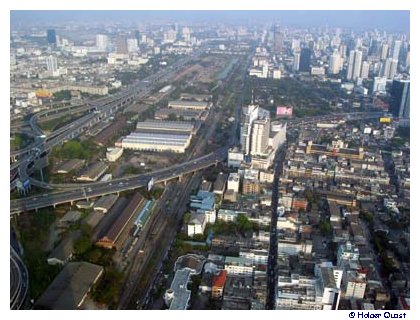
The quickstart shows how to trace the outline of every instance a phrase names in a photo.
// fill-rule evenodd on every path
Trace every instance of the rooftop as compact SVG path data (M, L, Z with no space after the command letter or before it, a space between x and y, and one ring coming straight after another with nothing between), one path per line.
M142 122L138 122L136 128L139 129L147 129L171 131L185 131L189 132L193 130L194 125L192 123L183 121L167 121L151 120L147 120L149 121Z
M101 266L85 262L70 262L65 266L52 282L47 289L36 302L34 308L37 309L65 310L73 310L79 308L83 302L87 293L93 284L95 284L104 271L103 267Z
M191 271L189 269L177 270L176 272L170 288L174 291L174 297L172 301L169 310L186 310L187 308L191 293L191 291L187 289L187 287Z

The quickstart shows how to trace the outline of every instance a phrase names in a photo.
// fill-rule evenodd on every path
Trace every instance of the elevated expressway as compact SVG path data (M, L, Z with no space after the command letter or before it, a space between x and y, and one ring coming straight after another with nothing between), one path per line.
M13 310L21 309L24 305L26 298L27 300L29 282L28 273L27 269L21 258L14 248L10 245L10 309Z
M123 178L115 179L110 182L104 182L90 183L86 184L82 187L78 185L77 189L65 191L47 193L40 195L36 195L15 200L11 200L10 205L10 214L13 215L24 211L35 210L45 207L66 203L71 203L74 201L92 198L104 195L109 194L146 187L149 181L153 178L154 183L166 182L172 179L181 179L183 175L189 174L217 164L225 160L227 155L227 147L218 149L214 152L196 159L191 160L187 162L170 167L146 174L136 175Z

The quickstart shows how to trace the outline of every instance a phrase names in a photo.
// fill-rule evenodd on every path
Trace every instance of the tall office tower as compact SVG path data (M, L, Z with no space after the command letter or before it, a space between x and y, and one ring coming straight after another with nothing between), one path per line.
M386 59L388 55L388 51L389 47L387 43L383 43L385 44L382 44L381 52L380 54L380 58L381 60L385 60Z
M386 91L386 87L387 79L386 77L374 77L374 79L372 91L373 93L376 92L384 92Z
M379 53L380 49L378 40L374 39L372 39L370 43L368 55L373 56L379 56Z
M341 40L340 36L337 35L333 36L333 37L331 41L331 46L336 47L338 47L340 45L341 41Z
M303 48L300 53L299 70L301 72L310 72L311 51L309 48L308 48Z
M133 36L137 41L137 43L140 43L141 39L140 37L140 33L139 30L134 30L133 32Z
M388 79L389 77L391 65L391 58L387 58L384 63L383 61L382 64L380 74L381 77L384 77Z
M138 44L137 39L133 38L129 38L131 39L127 39L127 49L129 53L136 52L137 52L138 48Z
M338 51L340 53L341 57L345 57L346 55L347 50L347 46L345 44L341 44Z
M348 65L347 70L347 80L356 80L360 75L362 60L362 52L357 50L351 50L350 52Z
M340 54L336 51L334 51L334 53L330 56L329 63L329 73L332 74L338 74L342 69L343 60Z
M370 66L370 63L366 61L365 60L362 64L361 72L360 77L360 78L364 79L368 79Z
M353 69L352 79L355 80L360 77L362 62L362 52L357 50L355 51L355 55Z
M56 45L56 33L55 29L48 29L47 32L47 40L48 44Z
M251 149L252 126L253 122L258 118L259 108L259 107L260 106L252 104L246 107L243 107L242 113L243 111L243 120L241 126L241 134L240 138L241 146L241 151L245 153L245 154L249 154Z
M96 34L96 46L98 50L103 51L107 51L109 42L108 40L108 36L102 34L98 34L97 36Z
M351 80L353 76L354 63L355 57L355 51L353 50L351 50L349 56L348 64L347 69L347 73L346 78L347 80Z
M405 67L408 68L410 67L410 51L408 51L406 56L405 63Z
M393 45L392 54L392 56L391 54L392 59L397 60L399 59L399 55L401 46L401 41L399 40L395 40Z
M391 60L389 72L389 79L394 79L394 78L397 74L398 60L392 59Z
M292 51L298 51L300 48L300 40L298 39L293 39L292 42L292 47L291 45Z
M274 30L274 53L279 54L280 54L283 52L284 48L284 43L283 45L284 39L284 34L281 30L279 26L276 26Z
M127 54L128 52L127 42L127 38L126 36L118 35L116 39L116 52L120 54Z
M182 27L182 33L183 39L187 42L189 42L191 38L191 32L189 28L188 27L184 27L183 29Z
M393 79L395 76L397 72L398 60L395 60L391 58L387 58L383 64L382 67L380 74L382 76L387 78L388 79Z
M58 69L58 65L57 58L54 56L51 55L46 58L46 60L47 70L52 73L56 72Z
M359 38L357 38L355 42L355 49L357 49L357 50L361 48L363 43L363 39Z
M263 117L265 118L260 118L254 121L252 125L251 149L251 155L265 155L268 147L269 136L270 130L270 117Z
M410 117L410 80L394 80L392 84L391 93L391 103L389 111L393 114L394 117L409 119Z
M300 57L300 53L296 52L294 55L293 69L294 71L298 71L299 69Z
M163 42L166 43L174 43L176 41L177 31L172 29L168 30L169 31L164 32L164 37Z

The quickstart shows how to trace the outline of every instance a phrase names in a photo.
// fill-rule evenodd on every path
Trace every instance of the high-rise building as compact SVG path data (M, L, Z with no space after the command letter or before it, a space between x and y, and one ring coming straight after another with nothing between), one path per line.
M373 93L376 92L384 92L386 91L386 87L387 79L386 77L374 77L374 79L372 91Z
M293 39L292 42L292 51L296 51L300 49L300 40L298 39Z
M366 61L365 60L362 64L361 72L360 77L362 79L368 79L370 66L370 63Z
M170 29L164 33L164 37L163 42L166 43L174 43L176 41L177 31L172 29Z
M140 37L140 33L139 30L134 30L133 32L133 36L137 41L137 43L140 43L141 39Z
M260 106L251 104L252 105L246 106L248 107L243 107L243 119L241 127L241 135L240 139L241 145L241 151L245 153L246 154L250 154L251 149L252 127L253 122L258 118L259 108L259 107Z
M332 74L337 74L341 71L343 62L343 60L340 54L336 51L334 51L334 53L330 56L329 63L329 73Z
M107 51L109 43L108 41L108 37L107 35L99 34L97 35L96 36L96 46L98 50L103 51Z
M183 29L182 27L182 35L185 41L188 42L190 41L191 37L191 31L188 27L184 27Z
M128 53L127 40L126 36L118 35L116 39L116 52L120 54L126 54Z
M48 44L56 45L56 33L55 29L48 29L47 32L47 40Z
M391 93L391 98L392 98L391 102L390 111L393 115L395 117L409 119L410 115L410 80L394 80L392 84Z
M398 60L395 60L391 58L387 58L383 64L381 70L380 75L387 78L388 79L393 79L397 73Z
M298 71L299 69L300 57L300 53L297 52L295 53L294 54L293 69L294 71Z
M399 40L395 40L393 45L392 54L392 56L391 54L392 59L397 60L399 59L399 55L401 46L401 41Z
M265 155L268 147L269 136L270 132L270 118L266 117L264 118L258 119L253 122L252 127L251 150L251 155Z
M382 45L380 57L381 60L385 60L386 59L388 55L388 51L389 47L387 43L385 43Z
M274 53L278 54L282 53L284 49L283 45L284 39L284 35L283 31L281 31L280 27L276 26L278 27L274 27Z
M128 40L127 38L127 49L129 53L136 52L137 52L138 48L138 44L137 39L133 38L129 38Z
M349 61L347 71L347 80L355 80L360 77L361 68L362 62L362 52L357 50L351 50L350 53L349 57Z
M46 58L46 60L47 70L52 73L55 73L58 69L58 65L57 58L54 56L51 55Z
M354 62L355 58L355 51L353 50L351 50L349 56L348 64L347 69L347 73L346 78L347 80L351 80L353 77Z
M311 51L309 48L308 48L303 48L300 53L299 70L301 72L310 72Z

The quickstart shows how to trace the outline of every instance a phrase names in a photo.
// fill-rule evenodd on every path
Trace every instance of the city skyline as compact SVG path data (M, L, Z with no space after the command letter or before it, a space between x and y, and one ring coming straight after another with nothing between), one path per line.
M173 23L177 22L190 23L216 23L253 25L257 24L278 23L285 26L298 27L339 27L355 29L372 29L376 28L391 31L408 32L410 25L410 12L402 10L379 11L367 10L267 10L194 10L188 11L184 10L174 11L160 10L156 11L130 10L82 10L72 11L68 10L26 11L11 11L11 26L21 23L30 24L28 23L62 24L66 22L102 23L106 22L123 23L140 23L144 22L151 23Z

